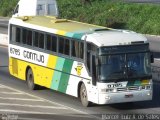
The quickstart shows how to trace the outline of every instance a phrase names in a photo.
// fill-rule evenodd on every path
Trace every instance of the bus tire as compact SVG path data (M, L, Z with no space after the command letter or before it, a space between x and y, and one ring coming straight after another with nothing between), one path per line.
M84 84L82 83L81 87L80 88L80 96L81 102L83 106L88 107L90 106L90 102L88 101L88 97L86 88Z
M29 68L27 74L27 79L26 79L28 87L30 90L36 90L37 88L37 86L34 82L34 75L31 68Z

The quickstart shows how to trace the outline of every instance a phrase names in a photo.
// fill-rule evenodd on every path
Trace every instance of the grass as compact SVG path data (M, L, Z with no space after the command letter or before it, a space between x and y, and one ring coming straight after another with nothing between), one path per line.
M160 35L160 5L150 4L143 4L129 3L117 2L109 0L94 0L91 5L82 5L79 0L58 0L61 17L69 19L77 20L78 21L90 23L119 29L127 29L131 30L145 34L151 34Z
M88 23L93 24L120 29L127 29L135 31L141 33L145 34L149 34L160 35L160 5L150 4L141 4L131 3L115 2L115 0L91 0L91 4L87 4L85 5L80 2L82 0L57 0L58 2L60 13L60 17ZM5 16L9 16L11 15L11 11L15 5L17 1L18 0L1 0L0 3L0 15Z
M18 1L19 0L0 0L0 16L4 16L4 17L13 15L12 14L12 10L13 12L14 8L16 5Z

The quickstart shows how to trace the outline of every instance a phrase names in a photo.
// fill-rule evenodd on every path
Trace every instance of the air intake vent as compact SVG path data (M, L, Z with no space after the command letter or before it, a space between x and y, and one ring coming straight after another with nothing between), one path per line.
M131 42L131 44L143 44L145 42L143 41L134 41L136 42Z
M94 30L95 32L100 31L107 31L111 29L107 29L105 28L103 29L96 29Z
M53 23L58 23L69 22L67 19L55 19L50 21Z

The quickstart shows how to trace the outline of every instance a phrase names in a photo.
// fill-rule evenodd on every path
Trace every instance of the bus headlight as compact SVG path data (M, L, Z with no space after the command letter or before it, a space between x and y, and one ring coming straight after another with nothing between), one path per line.
M148 85L146 87L147 91L149 89L151 89L151 87L152 86Z
M148 90L151 89L151 85L144 85L146 86L141 86L141 90L146 90L144 89Z
M145 89L145 86L141 86L141 89Z

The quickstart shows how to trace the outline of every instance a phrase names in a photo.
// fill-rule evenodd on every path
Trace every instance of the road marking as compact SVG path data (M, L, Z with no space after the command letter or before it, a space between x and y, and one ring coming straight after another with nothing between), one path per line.
M33 105L23 104L25 105L17 104L12 104L4 103L0 103L0 106L15 106L24 107L28 107L33 108L31 107L35 108L38 107L39 108L52 109L68 109L66 108L60 107L46 106Z
M8 113L18 113L31 114L41 114L46 115L44 114L49 115L57 114L57 113L43 112L27 111L17 110L4 109L0 109L0 112L3 113L7 112Z
M43 101L45 100L39 99L29 99L17 98L8 98L0 97L0 99L7 100L14 100L27 101Z
M34 95L30 94L20 90L18 90L14 88L12 88L8 86L0 84L1 85L6 87L4 88L8 88L9 89L17 92L21 92L29 96L34 97L41 100L45 101L54 105L58 105L66 108L72 110L81 114L87 115L97 119L101 119L101 117L93 116L95 115L90 115L89 113L78 110L74 108L69 107L59 103L48 100Z
M23 117L18 117L19 120L44 120L44 119L32 118L23 118L25 117L21 118ZM45 120L51 120L46 118L45 118ZM52 120L56 120L54 119L52 118Z
M5 88L5 86L1 86L0 84L0 88Z
M1 94L14 95L22 94L24 93L14 92L0 92L0 94Z

